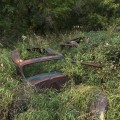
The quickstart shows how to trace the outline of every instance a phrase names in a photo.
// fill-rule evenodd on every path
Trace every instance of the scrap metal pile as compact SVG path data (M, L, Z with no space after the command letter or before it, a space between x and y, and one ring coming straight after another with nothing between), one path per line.
M50 48L41 48L43 49L37 48L31 48L33 49L28 48L26 51L31 54L35 52L37 52L40 54L47 53L47 56L43 57L31 58L32 59L23 60L20 56L20 54L18 50L15 50L11 52L11 56L12 60L14 63L18 74L23 78L20 80L27 83L34 88L40 89L51 88L51 87L59 90L64 84L70 80L71 79L67 76L63 74L65 73L60 72L60 70L44 73L42 73L32 76L28 78L25 75L24 68L25 66L29 66L31 64L46 62L50 61L54 61L64 59L66 58L63 55L63 54L55 52L55 51ZM92 119L100 118L102 120L104 119L104 114L106 110L107 106L107 99L104 93L99 93L101 94L97 97L96 102L92 102L90 106L90 108ZM62 50L66 47L77 47L80 43L80 42L79 38L76 38L76 39L63 43L60 44L61 50ZM92 63L86 62L79 62L79 65L80 64L89 67L98 68L102 68L103 66L99 64ZM78 61L72 60L71 64L75 64L78 63Z
M60 89L62 86L64 84L70 79L62 73L58 71L56 71L45 73L38 74L34 76L27 78L25 77L24 70L23 70L25 66L29 66L28 65L42 62L46 62L51 61L64 59L64 56L60 53L55 52L55 51L50 48L41 48L43 49L39 48L28 48L27 51L28 52L31 54L35 52L37 52L41 54L43 53L47 53L47 56L43 57L39 57L26 60L23 60L20 56L20 54L18 50L15 50L11 52L11 56L12 60L14 63L16 67L17 73L22 77L22 81L26 82L33 87L38 88L49 88L54 87L52 88ZM71 41L60 44L60 45L62 49L67 46L72 47L77 47L79 45L80 41L80 40L81 39L77 38L72 40ZM86 66L97 68L102 68L102 65L97 64L93 63L83 62L79 62L79 64ZM78 62L73 60L71 63L72 64L74 64Z

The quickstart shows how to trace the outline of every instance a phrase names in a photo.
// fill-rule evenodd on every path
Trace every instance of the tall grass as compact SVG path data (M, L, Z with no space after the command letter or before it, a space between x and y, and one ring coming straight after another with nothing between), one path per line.
M100 91L104 93L107 97L108 101L108 106L107 111L105 114L105 120L119 120L120 116L119 112L120 106L120 102L119 104L120 98L120 60L115 64L116 57L120 51L119 42L120 34L117 33L109 39L107 38L109 31L105 32L95 32L83 33L79 32L74 34L62 34L58 36L54 35L43 37L34 35L32 36L23 36L23 42L19 42L11 49L4 48L0 50L0 120L5 120L9 119L16 120L91 120L91 112L89 108L91 104L96 98L96 94ZM30 48L35 47L50 47L59 52L64 53L65 59L56 63L49 63L45 69L44 65L45 64L41 65L42 71L47 71L54 69L61 71L72 79L59 91L52 89L41 90L37 91L31 88L26 84L19 81L21 78L17 74L14 66L10 58L10 51L16 48L20 51L23 59L27 59L31 57L43 56L39 54L30 54L26 52L26 48ZM61 51L59 47L59 43L63 42L76 37L79 37L84 34L85 38L81 42L78 48L73 48L68 51L68 49ZM100 69L95 69L88 67L83 66L78 62L83 61L102 64L104 68ZM71 63L72 59L78 61L75 65ZM111 59L115 52L114 60ZM29 68L34 71L35 67ZM86 39L90 40L86 43Z

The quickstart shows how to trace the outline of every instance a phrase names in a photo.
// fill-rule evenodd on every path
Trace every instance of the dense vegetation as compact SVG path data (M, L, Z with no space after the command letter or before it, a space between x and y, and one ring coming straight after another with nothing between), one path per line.
M99 95L99 93L103 93L107 97L108 103L107 110L105 113L105 120L119 120L120 118L120 71L120 1L118 0L46 0L0 0L0 120L91 120L91 115L90 106L93 101L95 102ZM44 56L41 54L31 54L26 51L26 48L31 48L34 47L50 47L58 52L63 53L65 59L55 62L50 62L32 66L26 69L26 75L30 76L33 75L36 69L40 68L39 71L44 72L54 70L59 70L69 77L70 81L59 91L52 89L40 90L32 89L28 84L20 82L21 77L17 75L15 67L10 57L10 53L12 50L17 48L20 52L23 59L28 59L30 58ZM65 50L61 50L59 44L64 41L65 41L81 37L80 45L76 48L68 49L70 48L65 48ZM97 68L87 67L79 63L83 61L102 65L102 68ZM72 64L73 59L77 64Z
M1 49L0 60L0 67L1 65L0 74L0 119L3 120L9 119L22 120L82 120L90 120L90 112L89 107L91 102L95 100L99 92L103 92L107 96L108 102L108 106L107 111L105 115L106 120L119 120L120 116L119 111L120 107L119 103L120 97L120 70L119 72L120 66L120 59L119 55L120 51L119 47L120 41L120 33L113 31L90 32L86 33L77 32L77 33L72 32L72 34L62 34L58 37L59 36L50 36L44 37L34 35L33 37L27 36L23 36L23 42L19 42L13 47L20 50L22 54L21 54L24 59L35 56L38 56L38 54L29 55L25 50L29 47L31 48L33 45L41 47L47 46L51 47L57 51L64 53L65 57L64 61L57 63L57 65L53 63L49 63L47 66L47 70L55 69L59 69L71 78L70 82L64 86L64 88L59 91L53 90L55 89L41 90L37 91L32 89L24 83L19 82L17 81L21 79L16 75L16 71L12 62L10 58L10 53L11 49L5 48ZM78 48L71 49L69 53L65 51L61 51L59 48L59 42L67 40L77 37L85 36L85 38L81 40L81 42ZM79 64L79 61L83 61L102 64L104 68L100 69L94 69L90 67L85 67ZM78 63L76 64L70 64L73 56ZM45 65L41 65L42 70L46 70Z
M27 32L29 32L33 31L37 33L41 33L44 34L47 32L57 32L62 31L69 30L74 28L75 25L78 29L87 30L95 30L106 29L108 25L114 25L112 24L119 25L120 23L120 4L119 0L69 0L65 1L59 0L39 0L41 1L35 0L1 0L0 3L0 31L2 35L13 35L16 37Z

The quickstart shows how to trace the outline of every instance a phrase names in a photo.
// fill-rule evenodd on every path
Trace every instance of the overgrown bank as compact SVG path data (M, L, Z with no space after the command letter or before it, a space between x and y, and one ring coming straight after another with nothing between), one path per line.
M95 32L83 33L79 32L76 34L69 34L65 35L61 34L60 36L49 36L45 38L38 36L33 36L31 37L27 36L23 36L23 42L16 44L13 48L19 49L22 54L23 58L27 58L29 57L25 51L27 47L33 47L33 45L38 47L42 47L47 46L51 47L55 50L61 52L65 54L65 59L64 64L58 63L57 66L52 65L47 67L51 70L51 66L57 69L60 65L62 67L61 70L62 71L71 78L71 82L69 83L59 92L55 90L35 91L25 84L18 81L20 78L16 75L16 71L12 62L10 58L10 51L13 49L4 48L0 49L0 92L0 119L3 120L9 119L22 120L26 119L27 120L90 120L90 114L89 107L92 101L96 100L96 94L100 91L104 92L107 97L108 101L108 106L107 111L105 115L106 120L110 120L117 119L119 120L120 116L119 111L120 107L119 103L120 97L120 56L119 58L120 50L120 32L102 31L100 32ZM65 51L61 51L59 48L59 43L62 41L68 40L76 37L80 37L81 35L86 37L81 42L77 49L71 49L69 53ZM80 66L79 61L85 61L94 63L98 63L103 65L103 69L95 69L87 67ZM78 64L71 64L71 59L74 57ZM44 70L44 66L42 66Z

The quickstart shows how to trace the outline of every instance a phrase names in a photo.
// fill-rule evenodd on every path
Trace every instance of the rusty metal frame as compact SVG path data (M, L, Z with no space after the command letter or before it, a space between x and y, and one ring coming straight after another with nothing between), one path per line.
M50 56L35 58L30 59L26 60L24 60L20 58L20 54L18 50L15 50L11 52L11 56L12 60L14 63L16 67L17 72L18 72L23 79L21 79L21 81L25 81L24 79L26 79L24 73L23 69L24 67L24 66L36 63L45 62L54 60L58 60L63 58L65 57L61 54L54 51L50 48L43 48L43 50L42 51L47 52ZM51 86L58 89L66 82L70 79L69 78L62 74L60 75L56 75L50 78L46 78L42 80L33 80L35 81L29 80L28 83L33 87L46 88L50 88ZM99 64L94 64L86 62L81 62L74 61L70 62L73 63L77 64L78 63L85 66L97 68L102 68L103 66ZM31 53L32 52L37 52L41 53L41 50L40 48L33 48L31 49L27 49L27 51Z
M24 60L20 58L20 54L18 50L15 50L11 52L11 56L12 60L14 63L16 67L16 69L19 73L22 78L23 78L22 81L26 81L23 79L26 79L24 73L23 69L24 67L25 66L31 64L42 62L45 62L55 60L59 60L63 58L63 55L58 53L59 54L52 52L54 51L50 51L53 49L47 49L49 52L49 54L53 54L54 53L55 55L44 57L35 58L26 60ZM66 75L60 74L61 75L56 75L52 77L49 78L49 77L42 80L33 80L35 81L29 80L28 83L29 84L33 87L42 88L48 88L53 87L57 89L59 89L63 84L69 80L68 77L64 76Z

